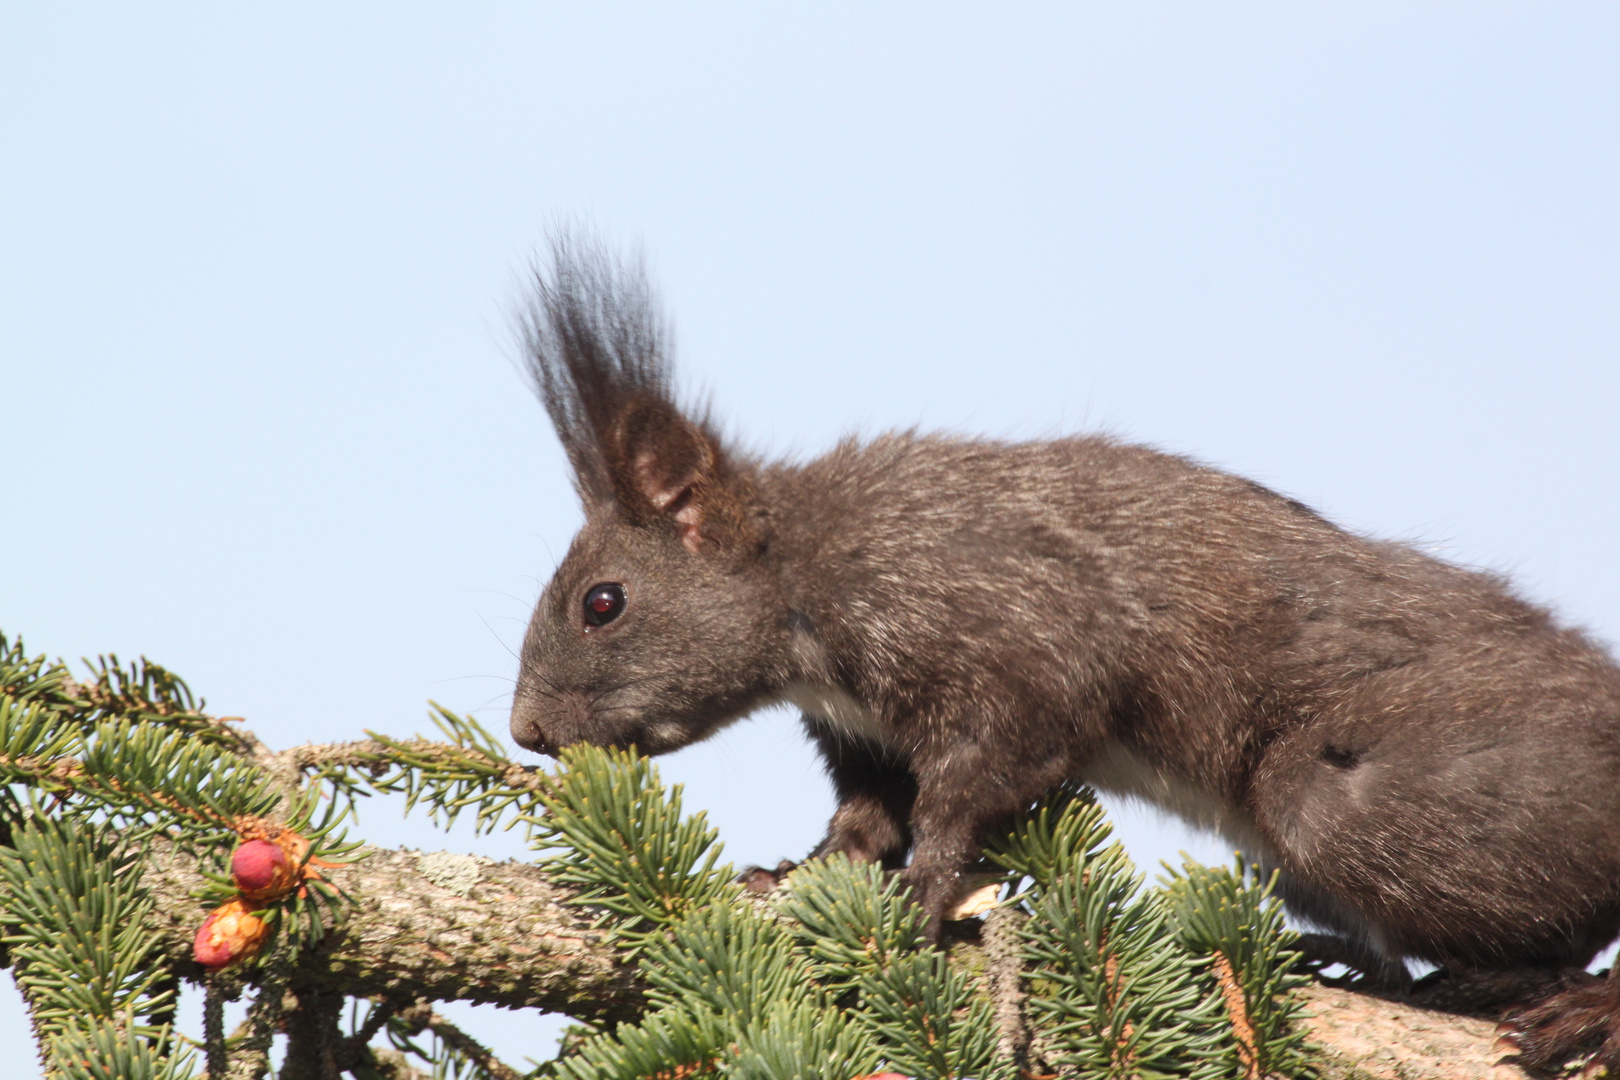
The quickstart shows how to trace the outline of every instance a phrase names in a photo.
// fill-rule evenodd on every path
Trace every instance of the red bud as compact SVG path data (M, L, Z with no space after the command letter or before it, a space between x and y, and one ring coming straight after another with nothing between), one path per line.
M239 897L227 902L210 913L199 928L194 941L194 958L210 971L222 968L238 960L249 958L259 951L268 932L268 927L254 912L255 906Z
M244 843L238 847L232 857L231 872L236 885L245 892L259 892L273 887L280 878L288 875L288 859L280 846L267 840L257 839Z

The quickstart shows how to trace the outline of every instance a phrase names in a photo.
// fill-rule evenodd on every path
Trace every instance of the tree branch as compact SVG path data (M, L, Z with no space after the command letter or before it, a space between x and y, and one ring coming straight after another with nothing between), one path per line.
M1424 1009L1384 997L1317 985L1305 988L1310 1036L1322 1052L1319 1068L1323 1080L1530 1080L1530 1075L1513 1063L1510 1052L1498 1046L1492 1020Z
M586 910L567 903L571 891L551 883L537 865L445 853L366 849L366 857L347 867L321 871L353 900L317 950L302 958L290 974L293 987L358 996L414 1001L461 1000L561 1012L584 1019L609 1022L634 1018L643 1006L643 992L633 968L621 964L604 931L590 929ZM193 937L207 910L193 895L205 882L192 857L162 840L153 840L143 880L156 900L149 927L181 974L198 978L203 972L192 958Z

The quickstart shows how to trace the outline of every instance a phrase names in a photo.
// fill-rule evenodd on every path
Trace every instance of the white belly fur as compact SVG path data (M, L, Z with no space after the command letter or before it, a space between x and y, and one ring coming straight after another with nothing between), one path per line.
M1083 770L1081 779L1099 791L1120 797L1143 800L1193 825L1218 834L1242 852L1246 864L1259 864L1266 875L1277 865L1273 850L1263 839L1251 815L1238 808L1230 807L1184 780L1157 769L1117 741L1109 740L1100 754ZM1331 909L1331 922L1318 925L1318 929L1349 934L1382 955L1393 957L1398 954L1387 944L1389 936L1379 926L1325 896L1316 897L1317 906ZM1299 920L1308 926L1317 925L1306 918Z
M834 684L801 682L790 684L783 692L781 700L820 720L839 733L886 747L890 746L890 733L880 720L876 711L855 699L847 690Z
M1100 791L1115 796L1140 800L1172 814L1193 825L1219 835L1244 853L1246 863L1274 864L1270 847L1264 842L1252 817L1241 809L1230 807L1184 780L1155 767L1117 741L1108 739L1101 751L1082 771L1080 779Z

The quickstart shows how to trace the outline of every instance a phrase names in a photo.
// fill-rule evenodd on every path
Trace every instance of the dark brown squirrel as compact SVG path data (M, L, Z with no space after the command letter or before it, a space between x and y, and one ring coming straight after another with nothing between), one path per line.
M1094 435L1018 443L902 432L842 444L805 464L764 462L727 444L705 412L682 408L673 396L665 327L644 274L586 239L559 238L522 325L528 366L570 461L587 519L538 603L523 646L510 730L520 745L549 754L575 741L661 753L688 745L773 701L799 706L840 800L817 856L837 852L899 868L935 934L985 834L1065 780L1147 799L1231 840L1281 877L1280 891L1294 914L1331 934L1355 967L1390 979L1413 957L1459 972L1536 968L1565 973L1561 990L1521 1017L1513 1034L1525 1063L1542 1067L1589 1048L1620 1071L1620 979L1570 981L1620 930L1620 667L1593 641L1515 596L1500 577L1448 565L1402 544L1361 538L1264 486L1172 455Z

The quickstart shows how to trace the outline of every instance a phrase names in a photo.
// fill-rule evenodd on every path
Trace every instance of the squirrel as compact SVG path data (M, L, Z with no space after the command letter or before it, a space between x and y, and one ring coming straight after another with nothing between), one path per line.
M538 603L523 644L510 728L517 744L549 755L576 741L658 754L688 745L771 702L798 705L835 788L839 805L813 857L840 852L899 871L936 937L983 839L1056 785L1075 782L1145 799L1234 841L1250 859L1279 872L1279 895L1326 951L1373 977L1398 982L1410 957L1456 972L1544 969L1554 990L1514 1020L1508 1036L1531 1067L1547 1067L1586 1049L1620 1072L1620 977L1576 976L1620 931L1620 665L1590 638L1515 595L1501 577L1444 563L1403 544L1362 538L1262 485L1174 455L1096 435L1015 442L902 432L845 442L806 463L766 462L724 440L706 411L680 406L673 392L667 327L640 264L621 264L595 240L559 236L520 324L526 365L566 452L586 519Z

